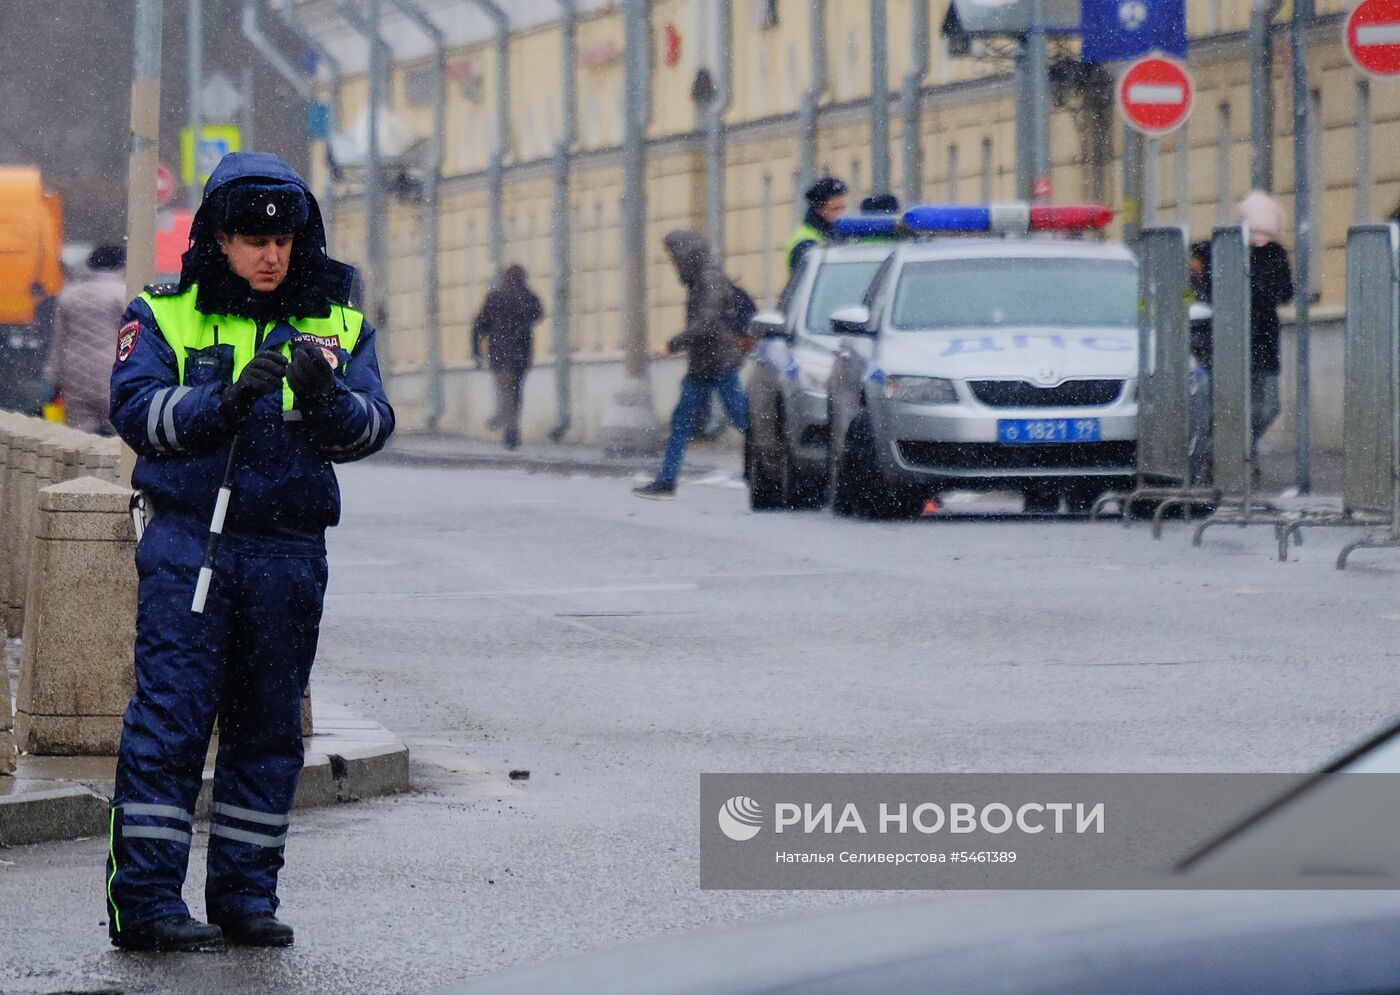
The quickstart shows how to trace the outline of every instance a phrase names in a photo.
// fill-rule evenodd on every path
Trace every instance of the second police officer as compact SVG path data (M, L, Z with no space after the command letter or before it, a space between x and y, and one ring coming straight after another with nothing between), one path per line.
M835 177L825 177L815 182L804 194L808 207L802 221L787 242L785 249L785 258L788 274L796 271L806 253L815 245L830 242L834 236L834 221L845 214L847 209L847 185Z
M293 942L293 929L277 919L277 882L303 755L299 707L315 656L327 574L324 533L340 519L340 495L332 464L364 458L382 447L394 428L394 414L382 388L373 329L348 301L353 269L328 257L321 213L305 181L285 161L268 153L234 153L224 157L208 181L177 285L149 290L130 304L120 328L112 377L111 422L138 457L132 480L155 513L135 552L139 583L135 657L136 689L125 716L112 808L105 888L110 939L118 947L146 950L213 950L226 943L280 947ZM220 735L214 776L205 893L208 924L192 919L182 896L205 757L216 717ZM231 493L204 612L191 607L225 467L232 466Z

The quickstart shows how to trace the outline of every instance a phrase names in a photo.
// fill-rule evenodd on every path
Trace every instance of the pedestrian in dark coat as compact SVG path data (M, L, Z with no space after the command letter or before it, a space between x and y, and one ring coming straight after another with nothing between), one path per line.
M517 264L505 270L496 286L489 291L473 324L472 355L480 367L482 340L486 338L490 365L495 381L497 401L496 417L503 430L503 443L508 450L519 446L519 422L523 383L531 364L533 353L533 327L543 319L543 310L539 298L529 289L525 269Z
M717 391L735 428L746 432L748 425L748 405L737 372L744 358L733 329L737 311L735 288L715 262L706 239L693 231L679 230L666 235L663 243L687 292L685 329L656 354L660 358L679 352L687 353L687 372L682 381L680 397L673 413L670 436L660 472L654 482L633 490L639 497L664 500L674 496L679 470L698 415L711 391Z
M1284 208L1275 198L1262 191L1252 191L1240 205L1240 221L1248 228L1250 240L1251 336L1251 418L1255 446L1279 415L1280 327L1278 307L1289 302L1295 293L1287 252L1277 241L1283 235L1286 219Z

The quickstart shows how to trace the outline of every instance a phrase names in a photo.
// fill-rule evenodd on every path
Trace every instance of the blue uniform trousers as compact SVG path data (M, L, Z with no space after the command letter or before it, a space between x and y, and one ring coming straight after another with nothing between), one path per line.
M172 512L152 521L136 551L139 593L135 654L136 689L125 714L112 811L106 888L110 933L167 916L189 914L180 894L188 862L195 808L213 724L219 719L219 742L213 786L206 884L206 911L211 922L228 922L255 913L276 912L276 878L281 867L291 805L303 760L299 707L315 654L327 574L325 556L231 533L223 538L204 614L193 614L191 603L207 537L207 524Z

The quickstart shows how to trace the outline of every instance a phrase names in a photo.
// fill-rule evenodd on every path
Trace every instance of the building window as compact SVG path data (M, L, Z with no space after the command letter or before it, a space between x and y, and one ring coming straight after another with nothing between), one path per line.
M762 216L760 240L763 246L770 246L775 244L773 209L773 177L765 174L762 179ZM770 255L765 255L762 270L762 278L761 299L765 304L772 300L772 259Z
M958 203L960 199L959 194L959 150L957 144L950 144L947 149L947 195L949 203Z
M1224 226L1231 224L1234 213L1233 207L1232 150L1232 119L1231 108L1228 103L1221 103L1218 108L1216 180L1217 210L1217 225Z
M593 282L594 316L593 314L595 351L602 353L605 349L604 286L605 275L600 253L594 257ZM601 201L594 204L594 224L592 241L597 242L601 241L604 229L604 209Z
M1373 178L1371 159L1371 126L1372 118L1370 81L1362 77L1356 81L1355 108L1356 134L1354 224L1366 224L1371 222Z
M418 68L406 70L404 77L404 87L405 101L408 106L419 107L431 106L435 101L438 91L436 77L432 70Z
M989 137L983 137L981 144L981 204L990 203L993 199L994 169L993 140Z
M1307 120L1308 154L1308 167L1311 177L1308 193L1308 209L1311 220L1310 228L1306 235L1310 245L1313 263L1310 269L1308 291L1314 299L1320 296L1322 289L1322 263L1325 247L1323 236L1323 226L1320 215L1326 181L1321 148L1323 134L1322 105L1322 91L1315 89L1310 91Z
M1143 227L1150 227L1156 224L1159 199L1159 170L1160 140L1156 137L1148 137L1143 142L1143 188L1141 197L1140 222Z
M1190 167L1190 148L1188 128L1189 120L1174 133L1174 170L1176 213L1176 223L1184 228L1189 225L1191 196L1189 171Z

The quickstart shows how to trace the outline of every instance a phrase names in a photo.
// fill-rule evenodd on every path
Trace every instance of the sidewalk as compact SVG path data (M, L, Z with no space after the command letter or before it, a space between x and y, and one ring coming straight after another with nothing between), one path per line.
M454 468L521 469L531 472L619 477L654 476L660 464L660 452L653 456L616 458L607 456L600 446L571 443L526 442L517 450L506 450L497 442L439 433L404 433L395 435L376 461L421 466ZM688 446L683 472L690 477L722 472L737 475L742 472L742 451L734 433L726 433L719 442L695 441Z
M116 761L114 757L65 757L20 755L14 775L0 777L0 848L106 834L108 827L108 808L113 789ZM300 809L402 792L410 789L408 748L389 731L338 706L322 704L313 697L313 736L305 741L306 759L293 806ZM196 818L207 817L216 740L206 760L204 782L196 809Z
M1343 461L1341 452L1314 452L1310 459L1311 489L1312 494L1324 500L1330 497L1338 502L1343 491ZM1296 487L1296 454L1291 450L1276 452L1261 452L1259 460L1262 477L1262 489L1265 495L1282 494Z
M395 436L377 460L407 465L465 468L518 469L536 472L622 477L655 474L661 456L616 458L606 456L600 446L575 443L526 443L514 451L505 450L497 442L439 433L404 433ZM688 446L683 472L690 476L702 476L720 472L741 475L743 458L734 433L726 433L719 442L697 441ZM1260 453L1261 493L1265 496L1280 495L1296 486L1296 458L1293 450ZM1341 500L1343 465L1340 452L1316 452L1311 458L1312 494L1319 500Z

